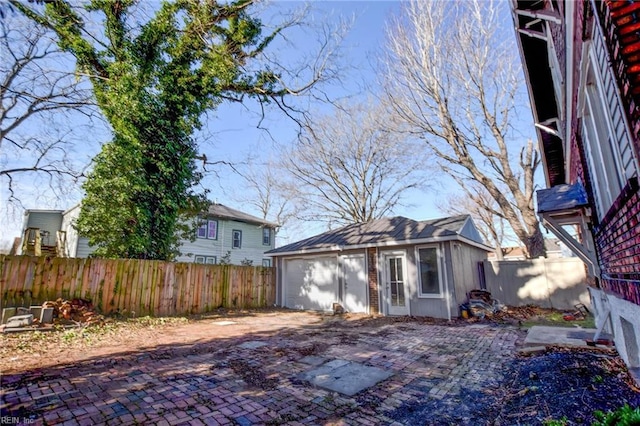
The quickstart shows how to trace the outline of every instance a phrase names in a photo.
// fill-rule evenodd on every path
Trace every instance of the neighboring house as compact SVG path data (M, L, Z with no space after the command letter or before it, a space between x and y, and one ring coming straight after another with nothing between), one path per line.
M41 210L31 209L25 211L21 236L21 243L18 247L17 254L60 256L62 257L66 256L64 244L65 245L66 236L62 229L63 210Z
M640 197L638 182L640 146L640 2L626 1L512 1L512 8L536 125L548 189L538 191L538 211L544 225L573 250L588 266L591 284L590 290L598 328L613 332L617 350L630 367L640 367ZM566 225L578 226L579 232L577 238L566 232Z
M557 239L551 239L545 238L544 241L546 254L545 257L550 258L573 257L574 255L570 252L567 253L565 249L565 245ZM502 247L504 260L524 260L528 259L523 247L519 246ZM495 252L488 255L489 260L496 260Z
M175 260L183 262L190 262L218 264L229 252L229 262L233 264L240 264L244 261L251 261L254 266L271 266L271 258L264 255L266 251L275 248L275 233L279 225L239 211L220 204L214 203L209 208L208 212L200 217L201 225L196 231L196 238L193 242L184 240L180 248L181 255Z
M220 204L212 204L207 213L200 216L201 224L197 229L194 241L182 241L180 248L181 254L175 261L217 264L224 259L233 264L239 264L250 261L254 266L271 266L271 258L264 256L264 252L275 248L275 232L278 225L230 208ZM26 210L23 230L23 250L19 254L37 254L24 249L36 246L36 239L28 235L40 235L42 254L64 257L88 257L93 251L87 238L80 237L73 225L80 212L79 204L68 210ZM63 240L56 253L56 238ZM49 250L49 246L53 246L53 250Z
M272 250L266 254L274 257L277 274L277 303L288 308L329 311L338 303L345 311L375 314L428 316L449 319L459 315L459 304L465 301L467 291L479 287L478 262L484 260L492 249L484 243L469 215L423 221L417 221L402 217L384 218L365 223L350 225Z

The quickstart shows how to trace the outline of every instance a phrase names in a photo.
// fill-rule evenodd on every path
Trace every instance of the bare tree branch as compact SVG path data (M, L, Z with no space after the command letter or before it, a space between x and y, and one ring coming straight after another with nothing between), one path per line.
M403 15L397 19L388 32L387 43L388 50L384 58L385 92L394 113L406 131L421 137L440 161L441 168L462 184L471 181L481 185L497 204L500 216L505 218L532 258L544 254L544 245L533 203L535 173L539 164L538 156L531 141L524 147L519 161L514 169L509 148L514 145L510 131L511 118L516 108L516 96L519 89L519 71L513 59L513 42L500 34L499 3L477 0L458 2L413 0L403 3Z
M292 174L296 190L296 197L304 201L304 209L301 213L301 218L326 222L332 225L370 221L390 214L400 203L409 190L424 188L424 178L427 162L418 144L387 128L387 124L390 120L383 107L369 104L340 105L332 115L315 116L313 121L307 121L295 146L283 154L283 166Z
M0 64L0 178L6 181L9 201L17 203L24 194L19 188L39 182L38 176L48 182L49 191L55 192L82 178L87 161L77 161L73 140L72 129L83 127L80 122L71 127L67 125L68 111L78 111L90 116L96 111L92 109L91 94L88 86L79 82L73 72L73 64L57 48L50 32L14 13L9 12L0 22L0 47L4 59ZM63 68L65 63L69 65L68 69Z

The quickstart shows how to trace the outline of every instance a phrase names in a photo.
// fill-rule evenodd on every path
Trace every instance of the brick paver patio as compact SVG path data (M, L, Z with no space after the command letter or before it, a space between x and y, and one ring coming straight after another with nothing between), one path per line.
M1 404L4 423L84 425L155 424L159 425L342 424L366 425L395 424L482 424L505 379L505 369L515 355L515 346L521 343L524 333L513 328L482 325L453 326L435 325L412 321L371 325L366 320L351 322L336 320L325 324L294 327L272 332L247 333L238 338L216 338L214 325L211 340L188 345L173 345L131 354L89 359L79 363L2 376ZM356 362L394 372L391 377L351 397L314 387L299 378L302 373L326 362L338 359Z

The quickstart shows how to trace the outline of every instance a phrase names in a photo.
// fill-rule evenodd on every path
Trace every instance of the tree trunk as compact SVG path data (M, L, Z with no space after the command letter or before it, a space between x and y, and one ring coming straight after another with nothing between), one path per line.
M534 258L543 257L546 255L546 251L544 243L544 237L538 225L534 231L526 238L525 243L527 252L529 258Z

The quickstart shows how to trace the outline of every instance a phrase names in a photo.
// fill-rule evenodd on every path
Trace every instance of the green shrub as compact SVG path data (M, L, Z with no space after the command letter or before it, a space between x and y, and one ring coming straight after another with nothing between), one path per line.
M640 425L640 407L633 408L627 404L615 410L605 413L599 410L595 411L594 414L597 420L591 425L596 426L627 426Z

